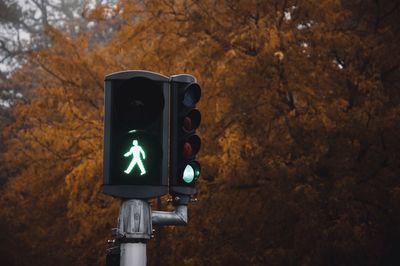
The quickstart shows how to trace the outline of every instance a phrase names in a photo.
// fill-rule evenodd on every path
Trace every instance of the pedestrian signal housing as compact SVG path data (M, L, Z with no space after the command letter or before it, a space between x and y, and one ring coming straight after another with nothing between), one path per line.
M104 128L104 176L103 193L122 198L150 198L163 195L168 192L168 145L170 133L169 128L170 93L169 78L160 74L146 71L125 71L111 74L105 77L105 105Z

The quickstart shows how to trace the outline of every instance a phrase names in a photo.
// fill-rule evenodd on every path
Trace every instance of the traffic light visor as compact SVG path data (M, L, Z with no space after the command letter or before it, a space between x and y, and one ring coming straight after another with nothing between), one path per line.
M201 115L199 111L196 109L192 109L183 119L182 123L182 127L186 132L190 132L199 127L201 119Z
M183 146L183 155L187 158L189 158L195 155L199 152L201 145L201 140L198 135L191 135L186 141ZM190 146L190 153L187 153L187 148L184 146Z
M201 90L200 86L196 83L190 83L185 89L183 97L183 104L187 107L194 107L195 105L199 100L201 96Z

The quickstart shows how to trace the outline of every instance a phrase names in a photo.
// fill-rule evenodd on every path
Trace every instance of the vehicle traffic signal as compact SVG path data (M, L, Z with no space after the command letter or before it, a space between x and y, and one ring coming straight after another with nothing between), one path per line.
M103 193L122 198L149 198L163 195L168 192L168 177L169 117L170 103L169 78L160 74L146 71L125 71L111 74L105 77L105 106L104 129L104 176Z
M196 193L196 189L195 185L200 173L200 164L195 158L200 149L201 144L201 140L195 131L200 124L201 118L201 113L196 108L196 104L199 100L201 96L201 89L193 76L185 74L180 75L171 76L171 129L170 152L170 193L174 194L192 195Z

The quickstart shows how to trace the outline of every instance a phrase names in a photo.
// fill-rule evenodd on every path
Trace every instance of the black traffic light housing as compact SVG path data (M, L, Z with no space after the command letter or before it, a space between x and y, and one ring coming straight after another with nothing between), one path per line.
M196 108L196 103L200 100L201 94L201 89L193 76L185 74L172 76L170 80L171 84L171 122L170 157L170 194L174 195L179 194L188 195L192 195L196 193L196 182L200 174L200 164L195 158L200 149L201 144L201 140L196 133L196 130L200 124L201 118L201 114Z
M105 77L105 103L104 126L104 163L103 168L104 174L103 193L122 198L150 198L165 195L168 191L168 182L169 132L170 89L169 78L160 74L147 71L124 71L111 74Z

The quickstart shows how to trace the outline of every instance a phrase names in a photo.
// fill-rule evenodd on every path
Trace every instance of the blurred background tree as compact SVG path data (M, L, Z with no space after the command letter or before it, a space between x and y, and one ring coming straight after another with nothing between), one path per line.
M190 73L197 77L204 91L200 104L203 116L200 129L203 145L200 158L204 169L199 186L199 203L190 205L190 221L187 227L162 228L162 265L399 265L400 220L399 143L400 92L399 4L388 0L368 1L272 1L185 0L129 1L44 1L3 1L0 21L3 28L22 32L1 37L1 55L7 71L2 77L1 118L1 169L2 191L0 204L1 238L0 252L9 265L104 265L105 242L116 223L119 202L101 194L103 79L105 74L126 69L145 69L166 74ZM149 242L149 266L155 263L154 240ZM18 61L16 69L6 65L10 59ZM22 41L17 38L18 34L30 37ZM24 24L36 30L31 33Z

